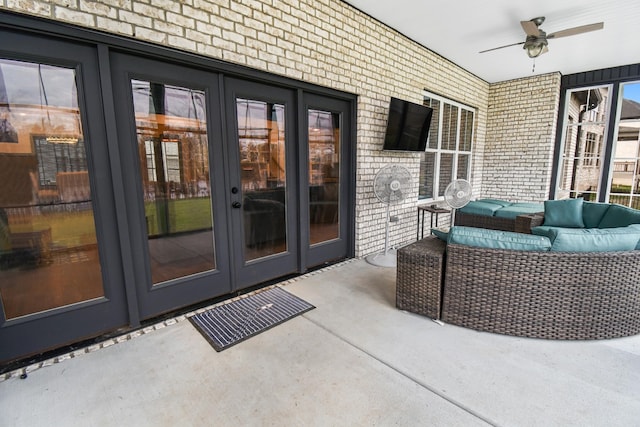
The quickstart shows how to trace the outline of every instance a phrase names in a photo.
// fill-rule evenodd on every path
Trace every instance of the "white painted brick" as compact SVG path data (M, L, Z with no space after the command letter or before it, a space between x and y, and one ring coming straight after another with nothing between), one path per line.
M24 0L6 0L6 5L8 9L18 12L22 12L41 16L48 17L52 14L53 9L51 4L46 1Z
M92 1L80 0L79 6L81 11L100 16L104 16L113 19L117 17L117 10L115 7L111 7L103 2Z
M91 14L70 9L68 9L56 6L54 9L54 14L55 18L63 21L70 22L75 24L84 26L91 27L95 25L95 16Z
M97 28L107 31L120 34L129 35L133 35L133 27L131 24L118 20L111 19L100 16L96 16L97 24Z

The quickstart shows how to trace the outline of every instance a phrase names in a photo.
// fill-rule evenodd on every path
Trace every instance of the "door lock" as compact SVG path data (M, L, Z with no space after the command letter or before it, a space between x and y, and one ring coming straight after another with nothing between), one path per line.
M238 209L242 206L240 202L236 201L234 202L233 202L231 206L232 206L232 208Z

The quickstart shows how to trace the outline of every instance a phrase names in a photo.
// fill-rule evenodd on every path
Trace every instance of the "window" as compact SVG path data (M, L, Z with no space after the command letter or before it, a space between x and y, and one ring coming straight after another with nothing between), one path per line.
M621 84L621 101L620 116L618 121L616 145L613 151L611 181L609 188L609 201L638 209L640 209L640 91L640 82Z
M581 197L587 200L597 200L601 189L601 179L603 172L601 160L603 142L607 132L610 104L609 100L610 86L606 85L584 89L585 88L567 91L566 106L567 117L564 127L563 146L561 163L561 178L556 198ZM577 120L572 119L577 116Z
M434 110L426 150L421 156L420 171L419 199L436 199L442 197L447 186L453 179L469 179L471 171L471 156L475 115L473 109L469 107L427 92L424 92L424 104Z
M614 99L609 99L613 89L612 85L567 90L564 121L559 175L555 198L572 198L581 197L587 200L602 200L640 209L640 140L638 130L640 126L640 82L620 83L619 96ZM612 127L617 127L613 140L608 142L606 135ZM603 153L611 149L611 160L604 164ZM610 119L611 111L616 112L616 116Z
M33 136L38 165L38 177L40 189L51 188L55 189L57 185L57 179L60 172L71 172L86 171L86 158L84 142L76 137L56 137Z

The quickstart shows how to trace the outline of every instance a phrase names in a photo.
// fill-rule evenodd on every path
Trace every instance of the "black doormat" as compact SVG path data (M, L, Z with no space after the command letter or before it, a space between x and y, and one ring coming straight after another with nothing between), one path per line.
M282 289L283 288L275 287L255 294L208 310L190 317L189 320L211 345L219 352L268 329L315 308L314 306Z

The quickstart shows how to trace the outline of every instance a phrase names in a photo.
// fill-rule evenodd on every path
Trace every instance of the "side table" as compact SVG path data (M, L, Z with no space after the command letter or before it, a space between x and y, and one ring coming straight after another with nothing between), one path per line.
M396 304L397 308L429 317L433 319L440 319L441 311L441 300L444 266L445 242L433 236L428 236L423 239L401 248L397 252Z
M435 227L438 227L438 218L439 214L444 213L450 213L450 210L443 208L431 206L418 206L417 232L416 240L424 238L424 216L425 212L430 212L430 229L434 228L434 214L435 216Z

